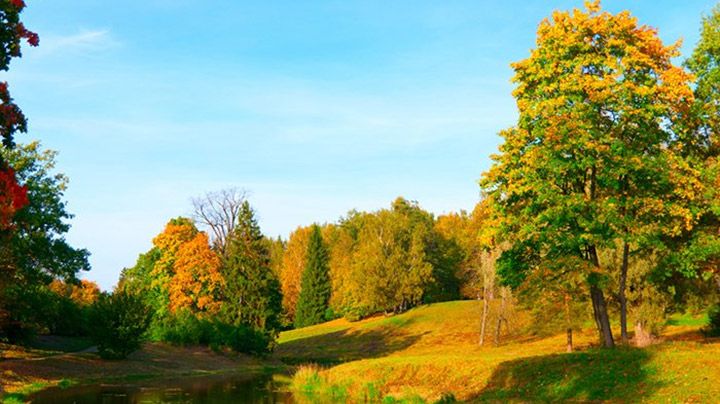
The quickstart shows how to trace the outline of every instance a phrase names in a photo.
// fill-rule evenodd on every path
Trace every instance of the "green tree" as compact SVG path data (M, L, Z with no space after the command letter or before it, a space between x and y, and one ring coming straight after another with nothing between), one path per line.
M88 250L75 248L68 243L64 236L70 229L68 222L73 216L66 210L66 203L63 199L68 182L67 176L54 171L57 152L50 150L43 150L37 141L26 145L19 145L12 150L0 148L0 157L17 169L16 174L17 178L24 183L28 195L29 203L14 214L12 231L7 234L0 235L0 334L25 334L20 329L37 329L42 319L36 314L43 310L37 306L22 304L15 300L27 291L41 288L57 278L74 282L78 272L90 269ZM8 327L16 329L8 331Z
M717 231L720 226L720 47L720 4L718 4L709 16L703 18L700 39L686 65L697 78L694 90L695 101L692 105L692 109L683 122L688 132L698 139L698 147L686 148L689 158L694 158L693 166L701 173L703 188L693 210L698 219L695 227L673 238L673 246L657 254L660 270L652 274L653 281L673 295L674 302L683 306L691 300L702 301L710 305L717 293L717 284L708 284L711 278L720 283L720 236Z
M331 294L331 284L329 274L329 258L327 249L323 240L320 227L315 224L312 228L307 251L306 265L302 275L301 288L296 310L295 321L295 327L303 327L319 323L326 320L326 315Z
M624 257L618 290L623 340L627 340L625 290L629 257L657 248L665 238L678 235L694 226L697 220L689 202L703 191L700 177L682 150L695 146L697 139L671 124L686 116L693 96L689 86L690 76L671 62L678 53L678 45L665 46L654 29L640 25L627 11L615 15L600 11L599 1L586 3L587 11L557 12L539 25L537 45L528 59L514 64L517 102L520 114L517 127L501 132L504 142L492 168L483 176L482 189L491 199L501 221L500 234L513 245L498 260L498 271L505 284L519 286L534 271L545 269L580 274L587 280L595 320L602 344L609 347L614 345L605 297L610 269L600 259L599 250L622 245ZM551 264L559 260L565 263L561 268Z
M122 359L141 347L142 338L150 323L152 314L139 297L134 295L122 292L117 292L110 295L103 293L90 309L89 322L90 334L93 342L97 344L100 356L105 359Z
M270 255L267 242L262 234L255 218L254 212L247 201L243 201L239 211L236 224L230 237L227 250L222 269L225 280L224 300L221 311L223 321L235 325L248 325L259 331L265 332L273 338L278 334L280 327L280 315L282 311L282 299L279 282L276 275L271 268Z
M10 243L17 272L16 276L24 282L37 282L48 283L54 278L74 279L79 271L91 269L88 260L89 254L88 250L73 248L64 237L70 228L68 221L74 216L67 211L63 198L68 185L67 175L55 172L57 152L52 150L43 150L39 142L33 142L26 145L18 145L12 150L4 149L0 154L15 168L17 177L27 188L29 204L16 213L14 232Z
M696 77L696 86L694 91L695 99L695 116L699 120L693 123L698 126L698 133L705 141L705 145L709 147L711 154L716 155L720 150L720 101L720 3L714 7L710 15L703 18L700 39L691 56L685 64Z

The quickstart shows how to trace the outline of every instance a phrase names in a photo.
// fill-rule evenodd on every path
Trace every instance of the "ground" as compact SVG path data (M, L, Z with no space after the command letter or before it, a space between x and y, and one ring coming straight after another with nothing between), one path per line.
M549 337L505 336L496 348L492 342L487 346L478 346L480 305L472 300L423 306L394 317L378 317L354 323L341 320L283 333L277 353L285 361L297 364L311 362L320 364L319 372L306 368L295 377L295 389L312 391L314 395L361 400L371 396L430 401L451 397L464 401L521 402L582 401L714 402L720 393L720 340L705 340L699 332L702 320L681 316L668 323L660 343L643 349L626 347L610 350L595 348L596 334L590 329L575 336L576 352L567 354L564 333Z
M720 339L705 339L699 331L705 320L691 316L676 316L667 323L661 342L646 348L621 347L611 350L597 348L593 328L575 334L576 352L567 354L564 333L547 337L530 336L523 332L502 336L499 347L491 340L484 346L478 346L480 303L473 301L459 301L421 306L401 315L387 317L382 315L356 322L341 319L318 325L282 333L273 357L258 359L242 355L218 354L206 348L149 344L125 361L103 361L87 350L88 342L69 339L45 338L33 350L0 345L0 388L4 389L6 402L21 402L31 393L48 386L150 377L233 372L251 372L286 365L300 365L292 384L300 401L394 401L431 402L444 398L480 402L554 402L558 401L663 402L715 402L720 392Z

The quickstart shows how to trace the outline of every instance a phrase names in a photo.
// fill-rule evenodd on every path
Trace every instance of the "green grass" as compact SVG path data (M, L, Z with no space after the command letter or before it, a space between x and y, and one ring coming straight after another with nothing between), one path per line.
M684 314L676 314L672 316L666 321L666 325L675 326L702 327L707 326L709 319L706 313L698 315L690 313L686 313Z
M390 317L380 316L354 323L341 320L283 333L276 355L293 363L321 363L326 367L302 367L293 380L295 391L313 390L316 398L349 397L352 401L383 402L415 402L459 399L463 401L488 402L540 402L609 400L620 402L713 402L720 392L720 343L716 340L705 340L697 330L706 323L701 316L680 315L671 318L665 330L666 341L644 349L625 347L609 350L596 348L596 336L593 328L575 334L576 353L566 354L564 334L543 338L520 335L504 335L500 346L477 346L480 304L471 300L422 306L401 315Z

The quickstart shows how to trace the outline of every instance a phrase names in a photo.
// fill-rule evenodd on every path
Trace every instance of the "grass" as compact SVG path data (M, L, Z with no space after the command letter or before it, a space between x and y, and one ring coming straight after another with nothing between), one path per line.
M423 306L394 317L381 316L354 323L340 320L283 333L276 355L292 363L318 363L325 366L300 367L293 381L293 389L310 401L337 401L338 397L347 397L355 401L452 402L452 398L463 401L488 402L539 402L608 400L618 402L712 402L720 393L720 340L705 340L697 330L704 324L701 318L690 316L674 316L666 328L663 342L644 349L626 347L610 350L595 348L596 337L592 328L575 334L576 353L565 354L565 335L561 334L544 339L520 335L504 335L500 346L477 346L480 305L472 300Z
M673 326L703 327L708 324L709 319L706 313L700 314L684 313L686 314L676 314L672 316L666 321L666 325Z

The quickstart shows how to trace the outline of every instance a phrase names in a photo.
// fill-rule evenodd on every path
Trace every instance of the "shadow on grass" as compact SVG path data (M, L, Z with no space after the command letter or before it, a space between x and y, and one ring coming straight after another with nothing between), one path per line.
M534 357L504 362L497 367L484 390L472 401L485 402L527 401L531 402L588 401L606 400L627 401L636 401L651 394L663 384L654 378L655 369L648 365L651 353L645 350L630 348L618 348L613 350L597 349L581 352Z
M281 344L276 350L275 356L287 364L299 364L311 362L323 365L334 365L350 361L386 356L391 353L408 348L420 339L425 334L408 335L389 320L387 325L378 329L353 329L339 331L297 339ZM406 321L401 325L407 325Z

